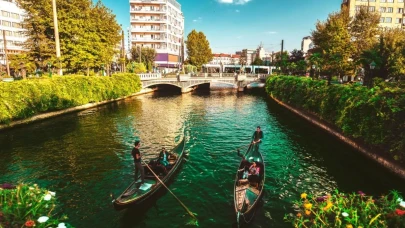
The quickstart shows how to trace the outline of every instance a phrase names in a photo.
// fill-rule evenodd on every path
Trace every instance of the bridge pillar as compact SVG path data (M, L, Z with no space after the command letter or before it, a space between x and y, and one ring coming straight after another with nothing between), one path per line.
M239 81L238 83L237 81L238 92L243 92L245 87L245 83L244 85L243 81Z
M194 90L192 87L187 87L189 88L181 88L181 92L184 93L188 93Z

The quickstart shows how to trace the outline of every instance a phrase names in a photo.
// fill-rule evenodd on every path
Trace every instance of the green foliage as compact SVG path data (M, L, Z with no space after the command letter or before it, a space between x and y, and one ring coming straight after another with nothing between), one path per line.
M143 63L131 62L130 63L126 65L126 72L138 74L141 73L145 73L147 70L144 64Z
M255 58L255 59L252 63L251 65L259 66L263 66L264 64L263 60L259 58Z
M141 87L141 83L139 77L134 74L127 73L125 74L116 74L111 77L64 76L62 77L56 76L52 78L34 79L4 83L0 83L0 123L7 123L14 120L27 118L40 113L64 109L89 103L114 99L132 94L140 91Z
M147 47L143 47L135 46L136 47L132 47L131 52L132 60L139 62L139 59L141 59L141 61L146 67L147 65L147 70L152 71L153 66L156 56L156 50L152 48Z
M213 56L212 51L210 47L210 45L206 37L203 32L198 32L194 30L187 36L186 46L187 44L187 51L189 62L191 65L195 65L200 70L202 65L207 63L212 60Z
M184 65L184 69L186 74L191 73L197 73L197 67L192 65Z
M82 69L90 70L88 69L97 67L102 64L109 65L113 57L116 52L115 48L121 39L121 28L118 24L112 11L105 7L99 0L94 4L88 0L58 0L57 5L61 54L60 63L56 56L55 48L56 49L53 20L52 1L44 0L17 0L18 5L27 13L24 19L23 25L26 30L27 41L24 43L24 47L28 52L28 58L30 62L35 64L37 68L45 68L47 62L51 62L54 66L61 66L71 72L76 72Z
M354 228L360 227L379 228L405 227L405 210L401 205L405 203L397 191L393 191L388 195L377 198L373 198L360 191L358 193L346 194L340 193L337 189L333 194L323 195L308 195L305 193L301 193L301 200L293 202L296 214L289 214L284 217L285 220L292 223L296 227L331 227Z
M284 76L276 77L277 76L268 78L266 86L267 92L276 98L296 107L313 114L335 126L342 131L345 135L356 139L360 139L376 150L384 152L388 157L404 163L405 161L405 89L398 84L382 83L371 89L361 86L355 84L351 85L334 85L328 86L325 80L311 80L311 78L289 77Z
M0 186L0 227L8 228L17 227L33 227L33 226L41 228L54 226L55 227L59 225L59 227L63 226L60 222L67 219L66 215L57 219L56 214L58 213L57 202L55 197L56 193L38 187L36 184L32 185L20 184L14 189L2 189ZM71 227L70 225L62 223L67 227ZM47 220L41 223L41 219Z

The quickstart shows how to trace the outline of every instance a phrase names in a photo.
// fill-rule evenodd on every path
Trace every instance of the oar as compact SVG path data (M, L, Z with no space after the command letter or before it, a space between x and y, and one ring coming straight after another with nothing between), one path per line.
M160 179L146 163L142 160L142 161L146 166L152 173L163 186L171 193L173 197L177 200L190 216L196 220L198 219L194 216L194 215L180 200Z

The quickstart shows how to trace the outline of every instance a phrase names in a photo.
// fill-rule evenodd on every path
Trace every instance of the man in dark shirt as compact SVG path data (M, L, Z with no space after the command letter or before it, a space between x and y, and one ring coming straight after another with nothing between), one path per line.
M262 133L261 128L259 125L253 135L253 143L257 143L259 142L260 144L262 137L263 139L263 131Z
M132 153L131 153L134 159L135 167L135 181L136 181L138 173L138 169L140 171L141 177L141 186L144 182L144 175L145 177L144 169L141 163L141 155L139 150L140 146L140 141L135 141L133 151L132 149Z

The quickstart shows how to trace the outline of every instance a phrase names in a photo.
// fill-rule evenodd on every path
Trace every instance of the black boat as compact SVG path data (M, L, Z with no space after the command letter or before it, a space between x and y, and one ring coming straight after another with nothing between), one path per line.
M236 177L234 185L234 206L237 218L238 224L245 224L250 222L253 218L258 204L263 195L264 191L265 175L265 166L264 161L262 155L259 151L259 143L251 144L244 155L245 159L242 160L239 166ZM255 163L259 175L248 175L247 179L244 172L249 170L252 164Z
M168 158L170 165L165 172L162 166L158 165L157 159L151 160L148 165L152 169L154 173L152 173L148 167L144 164L145 176L145 183L141 186L140 181L132 182L120 196L113 200L113 205L116 210L121 210L134 205L138 205L153 197L158 190L162 188L162 183L158 180L154 174L158 175L159 179L166 185L168 183L179 168L181 164L184 159L185 154L184 150L185 146L185 139L184 135L179 144L169 152L173 155Z

